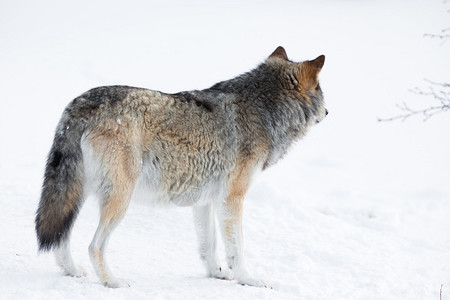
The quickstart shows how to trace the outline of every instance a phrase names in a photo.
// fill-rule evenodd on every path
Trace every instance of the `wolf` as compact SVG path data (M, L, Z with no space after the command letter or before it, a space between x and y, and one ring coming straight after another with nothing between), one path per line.
M322 121L327 113L318 79L318 75L324 65L325 55L310 61L296 62L289 60L285 50L280 46L262 63L251 71L203 90L196 90L170 94L142 88L123 86L105 86L92 89L77 97L66 107L58 124L46 165L40 201L36 214L35 227L40 252L54 250L57 263L66 275L85 276L84 270L74 264L70 251L70 235L75 220L85 198L91 194L96 195L100 203L100 217L99 224L89 248L89 257L103 285L113 288L130 286L125 281L115 277L107 265L105 253L110 234L124 216L134 194L143 191L149 200L184 206L192 206L199 243L200 255L210 277L233 280L242 285L269 287L267 283L251 275L244 262L242 223L244 197L255 175L278 161L293 143L302 137L310 127ZM216 218L224 239L227 268L221 267L216 252Z

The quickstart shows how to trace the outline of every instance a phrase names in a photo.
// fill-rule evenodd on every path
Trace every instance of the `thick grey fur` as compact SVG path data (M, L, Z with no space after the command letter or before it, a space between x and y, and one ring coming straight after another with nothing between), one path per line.
M183 92L175 94L159 94L172 99L176 103L175 107L186 105L186 109L198 109L195 114L201 114L204 118L222 116L223 128L231 131L222 135L226 139L223 144L225 149L229 145L238 148L241 156L253 156L255 148L262 138L266 140L269 151L263 159L263 169L275 163L287 150L290 145L304 134L309 126L321 119L324 109L323 95L319 85L313 90L300 90L300 78L296 71L301 65L275 56L269 59L253 70L230 80L224 81L204 90ZM131 94L154 95L155 91L125 86L106 86L93 89L76 98L67 106L57 127L53 144L48 157L40 201L35 221L38 240L40 250L49 250L60 245L61 241L66 240L82 204L83 194L83 156L80 144L83 135L95 127L101 110L114 111L115 107L123 105L123 100L129 98ZM150 101L161 101L159 96ZM72 201L67 201L68 194L72 197ZM156 157L164 161L165 157Z

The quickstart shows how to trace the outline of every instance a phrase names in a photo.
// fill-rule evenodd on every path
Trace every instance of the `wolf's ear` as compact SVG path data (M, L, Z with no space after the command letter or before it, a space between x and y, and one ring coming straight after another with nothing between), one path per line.
M318 75L321 70L323 66L325 61L325 57L324 55L320 55L315 59L310 61L306 61L300 64L300 85L307 89L316 88L318 84Z
M281 46L278 46L275 51L268 57L270 58L277 57L285 60L289 60L288 59L285 49Z

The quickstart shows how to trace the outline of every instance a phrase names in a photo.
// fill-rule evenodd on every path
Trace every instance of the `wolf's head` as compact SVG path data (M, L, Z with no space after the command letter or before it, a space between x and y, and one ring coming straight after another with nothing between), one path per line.
M287 92L305 104L314 108L313 122L318 123L323 120L328 113L328 110L324 107L323 94L319 84L318 76L325 62L325 55L320 55L315 60L300 62L299 63L290 61L284 48L280 46L266 59L266 65L272 66L279 72L278 77L282 86L286 89Z

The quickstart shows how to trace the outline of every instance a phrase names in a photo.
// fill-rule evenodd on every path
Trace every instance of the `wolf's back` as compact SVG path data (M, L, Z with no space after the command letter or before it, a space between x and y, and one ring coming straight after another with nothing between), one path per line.
M80 119L76 118L71 112L70 104L66 109L57 127L52 147L49 153L45 171L41 197L35 220L36 230L39 246L39 250L50 250L68 237L71 228L74 222L82 203L83 191L83 166L82 161L81 138L85 127Z

